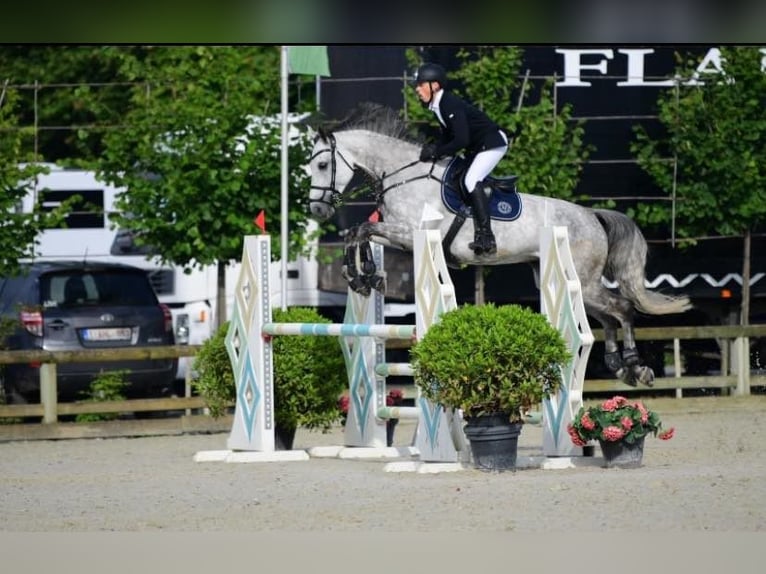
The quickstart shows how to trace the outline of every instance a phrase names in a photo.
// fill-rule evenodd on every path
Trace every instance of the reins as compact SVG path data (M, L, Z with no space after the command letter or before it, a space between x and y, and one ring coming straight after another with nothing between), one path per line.
M432 179L443 184L443 180L433 175L433 171L437 162L432 162L428 173L402 180L386 187L384 187L385 179L402 172L422 162L416 160L405 165L389 174L383 173L379 178L381 190L375 194L378 204L382 203L384 194L397 187L422 179Z

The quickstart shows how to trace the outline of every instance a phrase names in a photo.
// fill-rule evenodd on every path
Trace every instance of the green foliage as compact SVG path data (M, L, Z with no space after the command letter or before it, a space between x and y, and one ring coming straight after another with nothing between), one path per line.
M83 392L87 402L100 402L125 400L124 391L129 384L125 379L128 371L120 370L100 373L91 383L88 391ZM75 422L93 422L110 420L114 420L119 416L118 413L84 413L76 415Z
M508 305L497 307L493 303L480 306L466 305L443 314L438 323L430 327L425 336L410 349L416 383L425 397L437 404L462 409L467 417L493 413L508 413L513 421L522 422L522 413L537 405L561 386L561 370L572 357L560 333L540 314L520 305Z
M20 85L18 118L23 126L86 126L94 124L98 119L96 109L87 103L94 95L113 111L113 118L120 118L127 105L129 92L117 74L118 61L116 56L119 51L141 51L140 47L124 46L117 50L98 46L58 45L0 45L0 68L11 85ZM31 127L24 142L24 150L39 154L38 160L51 162L74 157L97 157L103 151L102 138L105 130L80 131L55 129L51 130L41 129L34 132ZM92 84L88 88L84 82Z
M347 387L348 381L344 358L339 339L335 337L313 336L283 336L273 338L275 414L276 423L286 428L301 426L328 430L332 424L340 420L341 414L338 404L338 398ZM274 322L323 323L331 322L311 308L292 307L285 311L274 309L273 316Z
M34 176L48 171L38 164L22 164L34 159L23 152L23 143L26 134L19 129L16 114L18 102L18 92L0 85L0 215L0 275L16 275L19 271L18 259L31 257L35 254L36 237L41 230L58 225L69 209L71 202L66 203L52 211L44 211L38 199L31 213L23 213L20 207L22 200L33 190Z
M530 82L525 86L520 76L523 50L514 46L479 46L457 52L462 67L449 74L452 89L484 111L507 132L516 135L506 156L494 171L495 175L519 174L519 189L527 193L566 199L571 198L577 185L583 162L588 158L591 150L583 141L583 121L573 121L571 105L556 107L553 98L554 83L551 79L538 86ZM408 90L405 95L411 117L416 123L435 122L433 114L421 105L413 90ZM415 68L421 62L421 57L411 48L407 53L408 62Z
M761 68L762 55L757 47L732 47L721 48L723 75L708 75L698 81L689 82L697 63L690 58L679 57L677 88L659 92L657 101L658 115L665 132L654 137L641 127L636 128L636 140L631 147L641 166L667 195L668 200L673 197L674 185L676 201L640 205L633 215L640 225L669 227L673 222L679 239L715 234L724 236L743 235L766 222L766 110L762 96L766 91L766 76Z
M212 417L218 418L226 413L227 408L235 402L236 391L233 373L230 360L225 345L225 340L230 322L225 322L213 335L204 342L200 349L194 357L193 366L195 377L192 381L192 387L197 394L203 397Z
M283 428L295 428L299 427L329 429L332 424L339 421L342 414L338 405L338 399L348 385L344 359L339 340L335 337L303 336L279 336L272 339L274 363L274 402L276 423ZM229 405L234 404L236 393L232 369L225 346L225 339L228 328L227 323L212 337L205 342L195 358L193 367L197 374L192 386L204 399L213 417L221 416ZM329 323L327 319L311 308L292 307L284 311L277 309L273 311L274 322Z
M281 203L281 143L279 125L262 128L251 124L255 116L267 116L279 112L279 51L272 46L174 46L170 47L146 47L138 51L115 47L107 49L118 62L118 75L133 83L125 88L130 96L128 110L112 109L102 98L81 94L104 124L120 123L121 129L108 131L104 137L104 153L85 166L95 169L101 178L114 185L130 189L116 203L121 212L113 217L114 222L137 232L137 243L153 246L164 262L191 268L240 258L244 236L258 232L252 220L262 209L266 212L268 229L275 243L274 253L280 253L278 221ZM302 138L289 148L289 220L291 257L303 250L308 211L308 177L303 168L309 150L307 138Z

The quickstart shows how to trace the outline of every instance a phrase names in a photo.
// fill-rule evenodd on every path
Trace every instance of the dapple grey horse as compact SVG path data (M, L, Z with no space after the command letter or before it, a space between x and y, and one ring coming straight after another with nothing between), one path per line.
M601 323L605 332L605 362L610 371L632 387L640 383L651 386L655 376L652 369L642 364L636 348L634 329L635 311L654 315L680 313L692 307L687 297L668 296L645 288L646 242L637 225L624 214L610 210L588 208L563 200L519 193L522 208L514 221L491 221L498 245L496 254L477 256L468 246L474 235L473 219L469 216L456 233L450 229L456 216L442 201L442 179L448 166L447 159L430 164L418 161L420 145L406 137L403 124L389 118L368 118L356 126L339 128L333 133L320 130L316 136L309 164L311 175L310 205L311 215L320 220L327 220L345 199L346 188L356 172L362 172L373 184L381 220L364 222L347 232L344 273L355 291L369 293L370 288L383 289L385 284L377 274L369 250L369 241L411 252L413 231L418 228L425 204L443 215L441 227L442 236L454 235L447 246L449 259L457 265L501 265L539 260L540 229L544 226L566 226L574 262L581 285L586 313ZM618 293L606 288L601 277L618 284ZM623 328L623 348L621 354L616 333ZM492 178L496 184L508 183L508 178Z

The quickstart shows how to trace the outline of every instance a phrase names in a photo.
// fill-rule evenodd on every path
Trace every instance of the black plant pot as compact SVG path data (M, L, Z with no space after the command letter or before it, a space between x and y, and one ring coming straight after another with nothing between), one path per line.
M393 446L395 428L399 421L398 419L387 419L386 424L387 446L389 447Z
M276 450L292 450L295 436L296 435L297 427L285 427L278 425L275 428L275 446Z
M474 467L480 470L489 471L495 471L516 470L518 439L523 423L510 423L508 414L489 414L468 418L464 428L465 434L470 443Z
M643 450L645 439L644 435L631 443L624 441L607 441L599 439L599 441L604 459L604 466L607 468L638 468L642 466Z

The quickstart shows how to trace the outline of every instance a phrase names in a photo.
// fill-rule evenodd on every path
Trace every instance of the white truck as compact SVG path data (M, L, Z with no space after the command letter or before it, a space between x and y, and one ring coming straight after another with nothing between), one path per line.
M176 343L194 345L203 343L214 332L217 321L216 297L217 287L217 267L213 265L195 269L188 275L182 267L162 265L159 258L135 246L128 230L114 228L107 215L115 211L116 196L128 190L111 186L98 180L94 172L77 169L68 169L47 163L50 173L39 176L33 189L24 199L22 210L30 212L37 197L41 196L44 207L51 209L72 196L78 195L83 199L66 219L66 227L45 230L38 236L39 244L36 250L38 260L64 259L76 259L118 262L146 269L159 300L170 308L173 316ZM322 291L318 289L318 264L316 258L301 257L287 263L287 306L300 306L344 308L346 300L345 293ZM239 273L239 262L232 262L227 268L226 281L227 319L232 308L236 283ZM177 378L183 380L191 359L179 359ZM275 306L281 306L281 284L273 285L272 302ZM281 277L281 265L279 261L272 263L274 267L272 277Z

